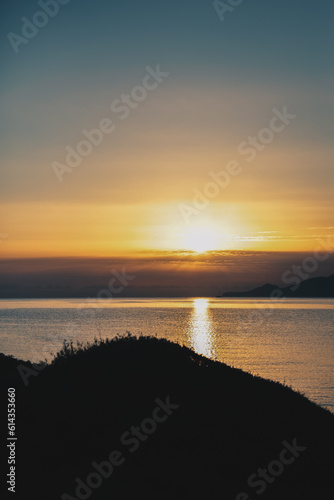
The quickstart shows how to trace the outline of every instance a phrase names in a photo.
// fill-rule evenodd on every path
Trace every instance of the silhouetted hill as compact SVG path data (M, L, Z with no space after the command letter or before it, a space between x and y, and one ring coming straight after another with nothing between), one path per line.
M267 284L251 290L243 292L229 292L222 294L222 297L251 297L262 298L274 296L276 298L279 294L283 297L306 298L334 298L334 275L327 277L322 277L312 278L290 286L281 288L278 286L271 284Z
M271 284L266 284L262 286L248 291L242 292L227 292L223 294L222 293L222 297L270 297L270 296L273 291L278 289L279 288L275 285Z
M24 363L5 356L0 357L2 391L13 385L17 388L17 455L18 459L16 500L42 500L86 498L99 499L191 500L195 498L245 500L257 498L257 491L265 487L261 499L286 500L331 498L332 490L334 416L287 387L251 375L198 355L189 349L165 340L128 337L91 345L78 351L67 345L51 364L29 379L29 385L25 388L16 368ZM76 478L87 484L88 475L92 491L83 489L76 492ZM112 471L106 461L118 462L109 478L102 478ZM266 479L256 477L261 469L268 469ZM251 475L252 485L246 484ZM139 432L141 437L129 436Z

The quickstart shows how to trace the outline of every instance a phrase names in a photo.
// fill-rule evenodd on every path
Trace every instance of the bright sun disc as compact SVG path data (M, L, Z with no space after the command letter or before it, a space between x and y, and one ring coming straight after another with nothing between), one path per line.
M218 249L218 239L217 234L213 228L209 226L196 226L186 230L183 240L184 240L184 245L186 249L200 253L211 250L215 250Z

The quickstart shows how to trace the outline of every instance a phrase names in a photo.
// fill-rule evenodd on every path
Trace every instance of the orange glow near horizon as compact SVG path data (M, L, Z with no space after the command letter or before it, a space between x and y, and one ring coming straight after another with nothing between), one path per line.
M270 225L270 215L276 207L267 205L267 211L260 205L229 205L215 203L200 215L193 217L188 225L182 220L177 203L161 204L123 205L113 206L105 204L96 205L86 204L53 204L44 202L42 206L36 203L7 206L6 223L2 225L1 232L7 236L1 240L0 253L1 258L82 256L86 257L129 256L144 252L168 252L189 251L195 252L239 250L260 251L313 251L318 245L318 240L333 235L333 227L313 227L314 223L308 227L300 229L300 220L290 219L291 207L282 208L280 224Z

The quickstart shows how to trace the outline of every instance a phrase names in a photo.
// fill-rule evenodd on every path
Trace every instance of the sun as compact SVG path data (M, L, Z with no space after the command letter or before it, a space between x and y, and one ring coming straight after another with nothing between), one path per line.
M184 248L198 253L202 253L211 250L217 250L219 246L218 236L215 228L209 225L197 225L186 229L183 235L183 240Z

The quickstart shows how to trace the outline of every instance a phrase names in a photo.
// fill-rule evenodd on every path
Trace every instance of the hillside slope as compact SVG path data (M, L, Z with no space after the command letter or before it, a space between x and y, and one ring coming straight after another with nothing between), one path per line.
M200 356L188 349L164 340L128 337L93 345L78 352L68 347L48 366L37 375L29 377L29 385L25 387L16 369L22 362L2 356L0 360L2 388L12 384L17 388L17 432L19 436L17 481L18 489L16 498L40 500L85 498L100 499L191 499L199 497L245 500L257 498L261 489L261 499L286 500L329 498L332 491L334 416L291 390L279 384L261 379ZM271 470L265 479L257 477L259 468ZM104 477L110 473L110 460L115 461L110 478ZM92 484L87 490L87 476Z

